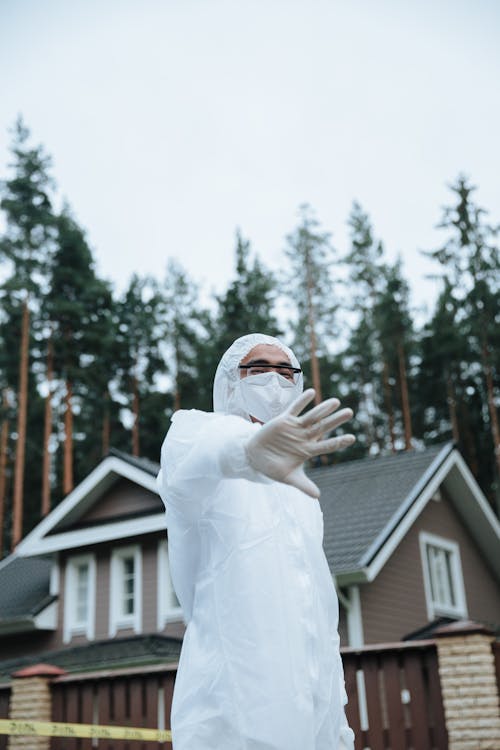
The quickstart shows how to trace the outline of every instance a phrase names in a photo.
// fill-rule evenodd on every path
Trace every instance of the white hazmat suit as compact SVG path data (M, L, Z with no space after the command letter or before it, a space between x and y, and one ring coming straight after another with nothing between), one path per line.
M181 410L176 412L162 448L159 489L166 508L171 575L187 624L175 686L171 719L174 750L351 750L355 745L343 711L346 700L338 634L338 601L322 546L323 520L319 503L292 485L270 479L251 465L247 444L266 427L251 422L240 389L238 364L257 344L268 343L281 348L295 368L299 364L291 351L274 338L256 333L236 340L220 361L214 384L214 413ZM295 386L294 396L301 395L301 375Z

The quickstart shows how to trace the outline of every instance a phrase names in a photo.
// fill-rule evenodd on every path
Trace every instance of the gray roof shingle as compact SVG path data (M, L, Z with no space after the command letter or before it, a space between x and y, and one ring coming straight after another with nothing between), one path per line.
M114 448L109 449L109 455L117 457L138 468L141 469L154 476L158 474L160 467L159 463L157 463L147 458L137 457Z
M38 614L54 598L50 596L50 581L51 561L43 558L24 558L13 556L6 559L4 563L0 568L0 622L21 618L32 617Z
M421 451L404 452L389 456L363 459L311 470L308 474L322 491L320 501L324 518L324 548L331 569L337 574L359 570L369 562L378 540L382 542L383 531L398 521L398 514L405 510L405 504L411 504L412 494L417 489L416 495L420 494L422 479L428 479L425 473L441 464L442 460L435 461L441 452L445 455L452 450L452 444L440 444Z
M5 680L14 672L26 666L39 663L46 663L57 666L71 672L95 671L130 666L142 666L147 664L164 663L176 663L179 658L182 643L182 639L156 634L152 634L90 643L89 644L7 660L0 662L0 679Z

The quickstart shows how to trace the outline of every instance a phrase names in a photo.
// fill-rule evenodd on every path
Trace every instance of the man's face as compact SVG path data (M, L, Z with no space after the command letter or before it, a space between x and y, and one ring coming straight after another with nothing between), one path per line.
M274 345L266 344L259 344L250 351L240 362L240 366L244 365L245 367L239 370L241 378L273 371L281 375L293 385L294 379L294 374L291 368L291 363L288 357L283 350ZM250 415L252 422L257 422L262 424L262 421L254 416Z
M259 365L266 366L262 371L268 371L272 368L288 379L293 378L293 373L286 370L280 370L280 366L290 367L291 363L288 357L283 350L274 345L268 344L258 344L240 361L240 365L255 366L250 369L240 369L240 378L246 377L250 374L257 374L259 371Z

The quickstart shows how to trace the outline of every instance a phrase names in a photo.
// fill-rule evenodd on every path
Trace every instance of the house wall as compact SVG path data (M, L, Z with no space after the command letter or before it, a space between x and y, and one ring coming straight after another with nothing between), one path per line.
M157 559L158 542L165 537L163 533L157 533L110 543L80 548L72 554L94 554L96 558L96 577L95 640L109 640L110 572L110 561L113 550L121 546L140 545L142 553L142 633L157 633L157 598L158 594ZM55 650L68 646L85 645L88 641L85 635L74 635L69 643L63 642L64 623L65 583L66 563L71 554L65 553L60 556L60 585L58 605L58 623L56 632L35 631L17 635L0 637L0 660L36 653ZM161 632L166 635L180 637L184 634L185 627L182 621L168 622ZM130 637L137 634L130 628L122 628L117 631L116 638Z
M443 491L442 500L438 502L430 500L425 508L373 582L360 586L362 617L366 643L397 641L409 633L426 624L428 620L419 542L419 531L425 531L456 542L459 546L469 619L500 624L500 588L471 536Z

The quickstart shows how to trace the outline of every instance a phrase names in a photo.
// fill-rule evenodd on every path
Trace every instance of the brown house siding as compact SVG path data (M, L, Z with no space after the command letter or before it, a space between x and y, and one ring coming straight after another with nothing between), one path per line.
M142 606L143 608L143 620L142 624L143 632L156 632L158 627L157 622L157 609L158 601L157 590L158 586L157 571L157 556L159 537L145 539L142 550L143 596Z
M339 601L339 618L338 631L340 639L340 644L342 647L349 646L348 630L347 625L347 614L345 609Z
M79 526L100 521L110 521L116 518L139 512L143 513L147 511L152 513L164 511L164 506L158 495L122 477L104 494L96 500L95 504L77 521Z
M418 532L423 531L457 542L459 546L469 618L500 624L500 588L463 523L448 499L444 497L440 502L430 501L405 537L372 583L360 586L361 603L365 643L372 643L399 640L407 634L428 622Z

